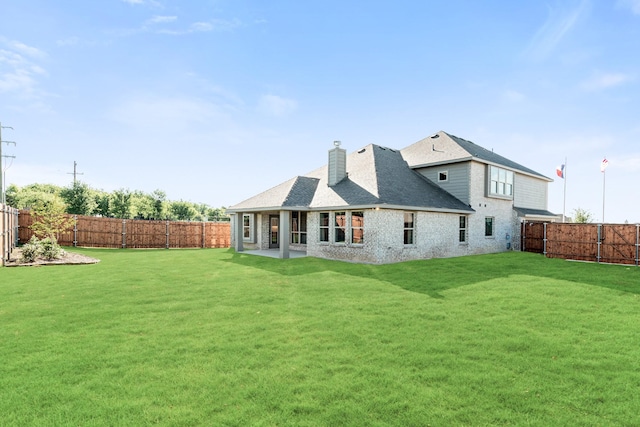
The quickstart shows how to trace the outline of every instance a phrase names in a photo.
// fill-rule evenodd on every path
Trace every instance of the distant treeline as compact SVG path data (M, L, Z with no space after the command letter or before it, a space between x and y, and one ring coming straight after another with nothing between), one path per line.
M215 208L207 205L185 201L174 201L166 200L166 194L160 190L156 190L151 193L145 193L137 190L121 189L110 192L94 189L82 182L78 181L66 187L61 187L50 184L32 184L21 187L11 184L6 191L6 201L9 206L20 209L30 209L38 204L61 203L65 204L65 211L70 214L107 217L112 218L185 221L225 221L229 220L224 207Z

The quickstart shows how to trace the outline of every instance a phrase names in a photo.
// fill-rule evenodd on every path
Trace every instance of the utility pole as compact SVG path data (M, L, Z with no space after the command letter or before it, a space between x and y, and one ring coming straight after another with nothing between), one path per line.
M2 155L2 145L3 143L16 145L16 143L12 141L6 141L2 140L2 135L1 133L2 129L14 129L9 126L2 126L0 122L0 203L5 204L6 202L5 190L4 189L5 184L3 180L4 176L4 172L3 168L4 158L15 158L15 156Z
M74 161L74 166L73 173L67 173L73 175L73 182L75 186L77 180L76 176L79 175L84 175L84 173L78 173L77 170L77 163L78 162Z

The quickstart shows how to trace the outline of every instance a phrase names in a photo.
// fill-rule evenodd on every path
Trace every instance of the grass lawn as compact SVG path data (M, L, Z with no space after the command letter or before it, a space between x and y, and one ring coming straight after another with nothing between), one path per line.
M586 264L516 252L378 266L353 264L309 258L282 260L235 254L232 250L111 250L85 249L77 251L102 260L96 265L0 268L0 425L30 425L129 426L133 425L324 426L495 426L640 426L640 268L634 267Z

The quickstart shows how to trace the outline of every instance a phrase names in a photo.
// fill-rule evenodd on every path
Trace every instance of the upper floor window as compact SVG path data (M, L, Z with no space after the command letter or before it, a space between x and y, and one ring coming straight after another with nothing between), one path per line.
M490 177L489 188L489 195L508 197L513 197L513 193L514 175L513 171L509 171L495 166L489 166L489 173Z
M415 244L415 214L410 212L404 212L404 245L410 245Z
M364 244L363 236L364 212L360 211L355 211L351 213L351 243L356 244Z
M334 243L345 243L346 239L346 228L347 224L346 219L346 212L334 212Z
M444 182L448 181L448 171L444 170L446 171L439 171L438 174L438 182Z
M320 215L320 219L319 226L320 234L319 238L320 242L329 242L329 213L327 212L321 212Z
M307 244L307 212L301 211L293 211L291 215L291 243Z

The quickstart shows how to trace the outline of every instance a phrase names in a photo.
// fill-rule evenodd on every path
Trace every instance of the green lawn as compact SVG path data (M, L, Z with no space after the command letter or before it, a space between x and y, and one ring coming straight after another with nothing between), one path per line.
M375 266L312 259L278 260L235 253L231 250L83 250L77 251L101 259L97 265L0 268L0 425L128 426L135 425L324 426L497 426L640 426L640 268L563 261L525 253L508 253Z

